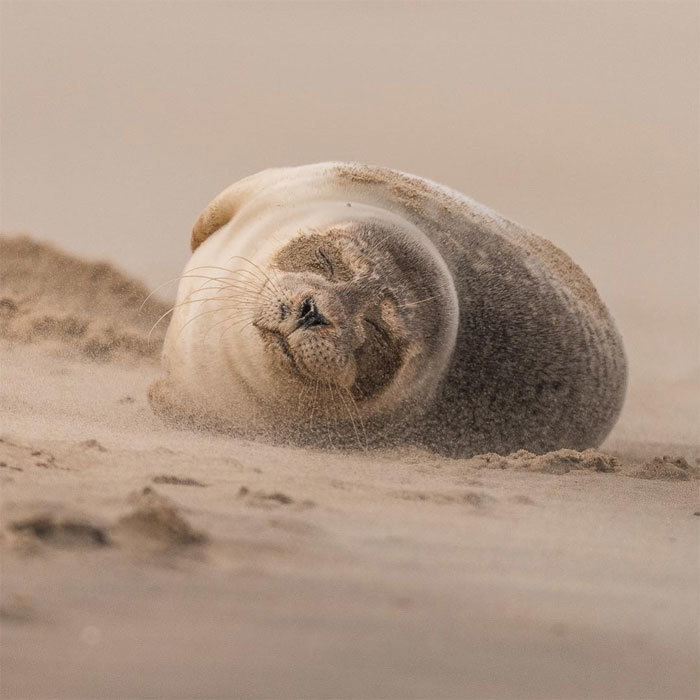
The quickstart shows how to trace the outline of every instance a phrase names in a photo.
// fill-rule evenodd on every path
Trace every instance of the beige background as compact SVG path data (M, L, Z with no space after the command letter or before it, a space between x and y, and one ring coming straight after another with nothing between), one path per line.
M696 2L487 2L441 3L35 2L2 2L2 229L24 231L86 256L110 259L153 286L177 274L186 259L188 231L197 214L213 195L236 179L268 166L336 159L367 161L417 173L461 190L559 244L588 271L619 322L632 364L629 400L616 436L693 440L698 422L698 155L699 11Z

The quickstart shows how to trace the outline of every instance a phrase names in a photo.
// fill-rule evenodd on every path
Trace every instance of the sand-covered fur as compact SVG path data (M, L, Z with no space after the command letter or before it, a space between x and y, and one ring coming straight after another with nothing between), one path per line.
M207 415L202 424L225 424L231 433L315 445L369 446L420 445L455 456L526 449L536 452L599 446L611 430L624 402L627 372L621 337L598 292L582 270L558 247L461 194L421 178L385 168L339 163L266 170L236 183L215 198L194 226L192 259L186 266L164 351L165 380L174 403L164 411L168 417L185 407L184 421Z

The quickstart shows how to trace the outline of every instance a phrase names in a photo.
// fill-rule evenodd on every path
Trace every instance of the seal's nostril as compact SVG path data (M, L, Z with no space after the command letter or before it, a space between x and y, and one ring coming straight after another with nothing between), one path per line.
M299 317L298 328L306 328L314 326L330 325L329 321L321 314L319 312L313 299L311 298L306 298L302 303L299 312Z
M282 320L286 319L286 316L287 318L289 312L289 308L284 302L280 303L280 315Z
M300 308L300 318L303 319L312 314L315 313L315 306L311 298L304 299Z

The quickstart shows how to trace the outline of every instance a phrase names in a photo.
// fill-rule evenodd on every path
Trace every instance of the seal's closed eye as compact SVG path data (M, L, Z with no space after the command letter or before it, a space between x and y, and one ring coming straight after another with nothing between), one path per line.
M313 272L332 282L344 282L351 281L356 274L345 254L343 246L346 241L346 235L340 232L336 233L332 232L321 233L313 233L301 235L279 251L274 259L275 267L286 272Z
M318 248L316 252L317 256L323 263L327 267L330 279L333 279L335 275L335 267L331 258L327 252L322 248Z

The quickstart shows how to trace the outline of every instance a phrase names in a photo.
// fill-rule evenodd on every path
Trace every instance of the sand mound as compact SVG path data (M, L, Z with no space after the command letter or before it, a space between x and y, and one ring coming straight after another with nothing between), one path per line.
M134 495L131 500L134 506L133 510L119 520L117 527L119 534L157 547L170 548L186 545L203 544L206 540L206 536L192 527L183 517L176 506L168 499L155 492L151 487L145 487L141 492Z
M206 535L193 528L182 515L175 504L148 486L130 497L131 510L111 525L60 503L13 504L3 526L2 540L6 540L17 549L30 553L39 553L42 545L55 548L80 550L117 545L122 545L130 549L173 552L186 545L204 544L207 540Z
M609 473L618 472L625 476L651 480L684 481L700 478L700 468L691 466L684 457L673 457L666 455L645 461L627 457L622 458L592 449L585 450L581 452L568 449L561 449L541 455L537 455L525 450L521 450L506 456L490 453L475 456L465 461L466 465L478 469L487 469L525 471L549 474L566 474L573 471L604 472Z
M685 458L681 457L674 458L667 455L661 457L656 457L647 463L640 469L634 472L633 476L639 478L657 480L681 480L686 481L700 476L700 470L696 467L692 467Z
M574 470L583 470L601 472L613 472L618 470L619 463L616 458L604 453L591 449L580 452L568 449L562 449L541 455L537 455L525 450L520 450L507 456L502 456L495 453L489 453L476 456L466 461L477 468L502 469L509 469L554 474L564 474Z
M109 264L88 262L61 252L47 244L35 242L26 236L0 236L0 336L14 342L52 345L61 350L73 351L97 361L118 358L158 358L167 323L164 319L148 339L149 331L158 318L168 310L168 305L152 296L140 310L149 292L144 285L125 276Z

